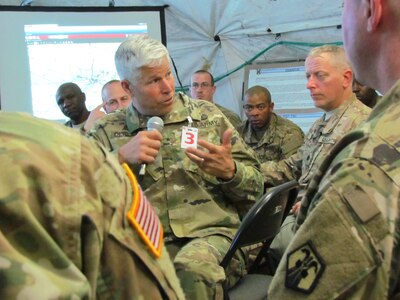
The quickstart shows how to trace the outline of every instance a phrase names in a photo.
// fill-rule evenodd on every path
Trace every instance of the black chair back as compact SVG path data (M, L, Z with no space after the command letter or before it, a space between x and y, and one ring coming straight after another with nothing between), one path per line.
M297 196L298 188L298 182L294 180L272 188L255 203L244 217L240 226L234 238L228 251L220 264L224 268L226 268L237 250L242 247L263 242L270 243L280 230L280 226L292 207Z

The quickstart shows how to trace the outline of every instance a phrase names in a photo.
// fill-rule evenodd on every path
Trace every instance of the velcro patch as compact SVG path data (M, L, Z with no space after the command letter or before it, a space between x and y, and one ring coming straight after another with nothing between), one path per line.
M317 285L320 278L324 272L325 268L324 262L316 250L311 241L307 241L307 242L287 255L287 266L286 271L285 286L290 289L307 294L311 293Z
M131 183L133 192L133 197L131 207L127 214L127 217L131 224L137 231L140 237L149 248L154 256L160 258L163 241L163 229L162 224L149 201L147 199L138 184L136 178L126 163L122 164L122 165L126 172Z
M379 209L375 203L370 197L368 193L363 190L360 186L356 185L346 186L346 188L343 193L344 197L353 210L359 218L364 224L380 213Z

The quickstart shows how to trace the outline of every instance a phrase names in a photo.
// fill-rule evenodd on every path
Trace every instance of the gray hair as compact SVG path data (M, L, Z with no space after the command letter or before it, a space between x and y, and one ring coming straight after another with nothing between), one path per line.
M170 61L169 54L167 48L160 42L144 35L136 35L129 38L120 45L115 54L115 63L118 74L121 80L127 80L133 84L135 82L140 78L141 74L140 68L146 66L152 67L161 65L163 59L168 58L169 63Z
M329 56L333 59L332 63L338 70L351 69L351 65L347 58L345 53L344 48L336 45L324 45L322 46L316 47L311 49L307 57L308 58L314 58L320 56L325 53L331 55Z

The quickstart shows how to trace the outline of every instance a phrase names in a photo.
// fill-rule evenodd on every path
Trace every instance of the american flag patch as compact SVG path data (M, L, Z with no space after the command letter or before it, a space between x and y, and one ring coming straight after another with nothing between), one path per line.
M138 184L135 176L132 172L128 165L125 163L122 165L131 183L133 191L133 197L131 207L127 214L127 217L133 227L136 229L144 243L148 246L151 251L156 258L160 257L163 241L163 229L160 221L152 206L145 196Z

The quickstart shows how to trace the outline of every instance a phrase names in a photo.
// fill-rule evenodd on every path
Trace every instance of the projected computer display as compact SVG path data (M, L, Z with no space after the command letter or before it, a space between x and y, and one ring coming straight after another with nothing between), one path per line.
M113 79L118 79L114 62L114 54L121 42L131 35L145 34L166 44L164 7L42 7L34 6L30 7L0 6L0 39L2 43L0 54L0 78L1 106L3 111L21 111L31 113L39 117L63 122L66 118L61 112L56 103L55 96L57 88L64 82L74 82L78 84L86 95L86 106L90 110L101 103L101 89L103 84Z
M62 120L66 118L61 112L53 98L49 99L43 95L53 95L58 87L67 77L69 81L78 83L82 90L86 95L86 105L89 110L95 107L101 103L100 91L104 83L112 79L118 79L114 61L114 54L121 42L130 36L140 34L147 34L147 24L140 24L128 26L60 26L56 24L41 24L37 25L25 25L25 40L28 50L31 85L33 115L41 118Z

